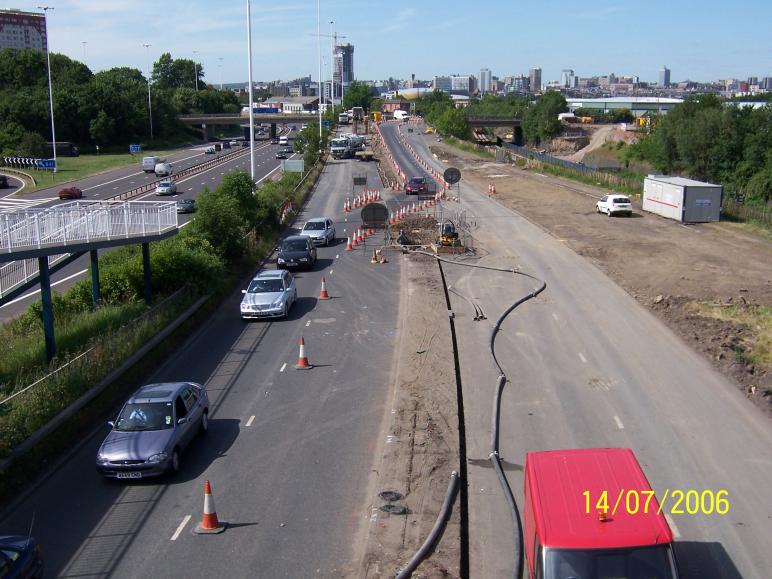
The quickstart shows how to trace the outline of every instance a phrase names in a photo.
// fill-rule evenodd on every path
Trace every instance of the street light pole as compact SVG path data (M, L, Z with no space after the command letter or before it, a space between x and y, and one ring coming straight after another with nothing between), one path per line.
M255 182L255 158L254 135L254 115L253 92L252 61L251 32L251 1L247 0L247 21L248 43L248 76L249 112L250 142L250 172L253 183Z
M147 79L148 97L149 115L150 137L152 141L154 139L152 117L151 90L151 75L150 62L149 48L153 45L149 44L142 44L146 48L146 52L148 61L148 75Z
M331 102L334 107L335 101L335 94L334 71L334 43L335 45L333 30L334 21L330 20L330 36L331 48L330 71L330 88Z
M321 89L322 77L321 46L320 21L320 0L317 0L317 36L318 68L319 66L318 75L318 89L319 103L318 107L319 127L319 138L320 140L319 145L320 149L319 152L321 157L322 129L322 93Z
M218 57L219 64L218 64L220 80L220 88L221 92L223 90L222 71L222 63L224 59L223 57Z
M47 67L50 109L52 138L52 143L54 166L53 172L57 172L56 140L52 90L50 59L50 53L48 43L47 11L55 9L53 7L45 6L37 6L37 8L44 11L44 22L46 26L46 47Z
M83 63L86 64L86 49L87 41L82 41L83 49Z
M197 52L199 51L195 50L193 51L194 57L194 74L195 86L195 90L198 91L198 80L197 67L197 63L195 59L195 55L199 53Z

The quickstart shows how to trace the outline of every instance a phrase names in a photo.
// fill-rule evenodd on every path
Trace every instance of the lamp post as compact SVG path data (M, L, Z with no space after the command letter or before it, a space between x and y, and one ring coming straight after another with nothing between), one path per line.
M224 59L223 57L218 57L219 65L218 63L220 82L220 88L221 92L223 90L222 71L222 63Z
M48 77L49 98L51 121L52 143L54 166L54 172L57 172L55 127L53 103L52 90L50 59L50 52L48 46L48 41L46 40L47 73ZM48 10L53 10L53 7L45 6L37 6L37 8L44 11L44 22L46 26L46 38L48 38L47 13Z
M83 51L83 63L86 64L86 49L87 41L82 41Z
M248 74L249 114L250 140L250 172L253 184L255 180L255 159L254 136L254 118L253 89L252 66L251 28L251 1L247 0L247 22L248 44Z
M335 102L335 98L334 67L334 46L335 42L334 38L333 29L334 21L330 20L330 37L331 47L330 70L330 90L331 102L334 107Z
M198 50L194 50L193 52L194 56L194 72L195 90L198 91L198 80L197 67L197 63L195 59L195 55L198 54Z
M322 138L322 92L321 88L322 76L321 47L320 20L320 0L317 0L317 41L318 63L318 94L319 100L318 109L319 131L319 145L320 149L319 151L320 157L322 152L321 148Z
M146 48L146 52L148 61L148 74L147 79L148 97L149 115L150 137L152 141L154 137L153 132L152 114L151 93L151 74L149 48L153 45L149 44L142 44Z

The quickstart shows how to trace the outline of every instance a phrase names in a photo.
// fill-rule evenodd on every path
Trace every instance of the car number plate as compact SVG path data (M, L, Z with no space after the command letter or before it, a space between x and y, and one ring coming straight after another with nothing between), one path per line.
M142 473L140 472L132 471L134 472L121 472L117 473L117 478L130 479L137 479L142 477Z

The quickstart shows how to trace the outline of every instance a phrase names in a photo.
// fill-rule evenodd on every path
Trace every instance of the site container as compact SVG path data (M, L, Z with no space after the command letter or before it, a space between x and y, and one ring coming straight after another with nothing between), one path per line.
M655 213L681 222L692 223L719 221L723 191L722 186L679 177L672 177L661 175L649 175L644 181L643 201L642 206L643 210Z
M524 494L524 547L529 578L552 579L595 577L642 577L662 579L677 579L678 575L672 543L672 533L641 467L630 449L608 448L595 448L534 452L526 454Z

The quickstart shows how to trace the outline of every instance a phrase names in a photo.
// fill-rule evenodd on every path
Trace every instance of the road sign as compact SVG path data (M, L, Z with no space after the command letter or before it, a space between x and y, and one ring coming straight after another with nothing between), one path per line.
M322 120L322 128L327 129L329 128L330 124L331 123L327 120Z
M50 170L56 169L56 161L53 159L39 159L38 162L38 166L43 169L52 169Z
M141 146L138 144L130 144L129 148L130 152L130 154L137 154L141 152Z
M452 185L460 181L461 177L461 173L459 169L451 167L446 169L443 174L443 178L447 184Z

